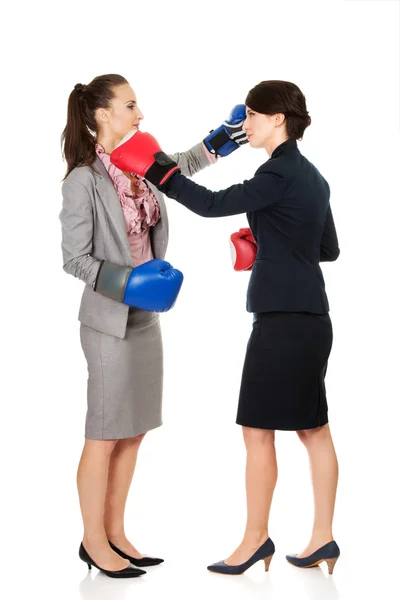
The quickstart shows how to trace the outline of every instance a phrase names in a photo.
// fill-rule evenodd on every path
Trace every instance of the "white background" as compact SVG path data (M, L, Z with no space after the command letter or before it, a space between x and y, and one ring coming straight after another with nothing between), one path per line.
M366 596L396 598L399 525L398 371L399 367L398 221L399 185L399 3L395 1L257 1L82 2L23 2L10 4L2 19L1 178L2 228L1 242L2 300L2 540L1 581L9 598L31 597L72 599L191 598L352 599ZM121 73L132 84L145 117L142 129L155 135L166 152L185 151L223 121L235 104L243 102L249 89L264 79L281 79L295 82L304 93L313 122L298 148L328 179L341 252L338 262L323 265L334 330L334 342L326 379L330 421L340 465L334 535L343 553L331 578L324 567L302 571L287 564L283 555L302 550L310 536L313 506L307 455L294 432L277 432L279 476L270 519L270 534L278 549L267 575L259 563L241 577L224 577L209 573L205 566L230 555L242 539L245 522L244 445L235 418L241 370L252 317L244 308L249 273L235 273L231 266L228 239L234 230L247 225L245 214L223 219L203 219L167 198L171 235L167 259L186 274L176 308L161 317L165 352L164 426L145 436L128 502L126 532L140 551L166 558L163 566L150 568L141 580L115 582L94 569L90 575L77 555L82 529L75 478L83 441L86 402L86 365L80 346L77 316L83 283L63 273L60 240L61 180L65 171L58 142L65 124L67 100L73 86L105 73ZM268 155L247 146L195 176L195 180L216 190L251 177Z

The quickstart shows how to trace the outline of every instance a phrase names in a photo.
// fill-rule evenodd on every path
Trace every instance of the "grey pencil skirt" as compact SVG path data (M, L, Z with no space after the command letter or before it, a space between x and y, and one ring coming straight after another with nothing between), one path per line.
M161 332L158 313L152 313L130 307L125 339L119 338L99 332L81 323L80 330L81 345L87 362L88 373L87 392L87 408L85 430L85 438L102 440L134 437L162 425L163 354Z

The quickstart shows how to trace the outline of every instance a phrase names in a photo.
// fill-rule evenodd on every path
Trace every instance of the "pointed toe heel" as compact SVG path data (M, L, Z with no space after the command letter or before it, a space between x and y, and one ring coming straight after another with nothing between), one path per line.
M247 561L239 565L227 565L223 560L208 566L208 570L217 573L229 575L241 575L258 561L263 560L265 565L265 571L268 571L272 556L275 551L275 547L271 539L269 537Z
M331 541L320 548L312 554L310 556L299 558L294 554L287 555L286 558L288 562L297 567L306 568L314 567L324 561L327 563L329 574L332 574L336 563L340 555L340 549L335 541Z
M127 567L123 569L116 571L112 571L104 569L98 566L93 560L87 552L82 542L79 549L79 555L80 559L88 565L88 569L91 570L91 567L94 566L100 571L109 577L122 579L123 578L131 578L138 577L146 573L146 571L135 567L131 564Z

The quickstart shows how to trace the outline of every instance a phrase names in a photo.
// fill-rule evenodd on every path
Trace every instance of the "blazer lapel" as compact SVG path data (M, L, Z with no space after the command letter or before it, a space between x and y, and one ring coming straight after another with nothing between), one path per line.
M168 240L168 220L167 211L163 195L153 184L146 180L147 184L153 193L159 206L160 214L160 219L153 228L152 226L150 232L153 255L156 258L160 258L164 259L166 252Z
M97 157L93 165L95 168L96 189L103 203L106 207L108 216L118 235L126 255L127 264L132 264L132 256L126 228L126 225L121 205L119 199L112 182L101 160ZM146 180L146 182L154 194L159 206L160 212L160 219L156 225L150 228L150 232L153 255L156 258L164 258L168 240L168 219L166 205L162 194L156 187Z
M121 205L119 199L112 182L104 166L99 158L96 158L94 166L99 173L101 174L95 173L96 184L96 188L103 203L107 208L107 212L110 220L116 230L127 255L132 263L132 259L125 221Z

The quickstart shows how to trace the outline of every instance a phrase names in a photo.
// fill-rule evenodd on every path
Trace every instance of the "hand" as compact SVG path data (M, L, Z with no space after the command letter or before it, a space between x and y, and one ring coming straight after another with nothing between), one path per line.
M237 232L233 233L230 238L231 257L234 270L239 271L246 271L251 270L256 258L257 250L258 246L251 232L250 228L242 228Z
M133 172L142 176L156 186L161 186L168 180L170 176L176 172L180 172L178 165L166 154L161 149L156 139L148 133L141 132L137 130L133 130L127 134L110 154L110 162L123 171Z
M246 108L244 104L234 106L227 120L220 126L216 130L212 130L208 136L203 141L209 152L221 156L227 156L242 145L249 141L245 132L242 128L246 115Z

